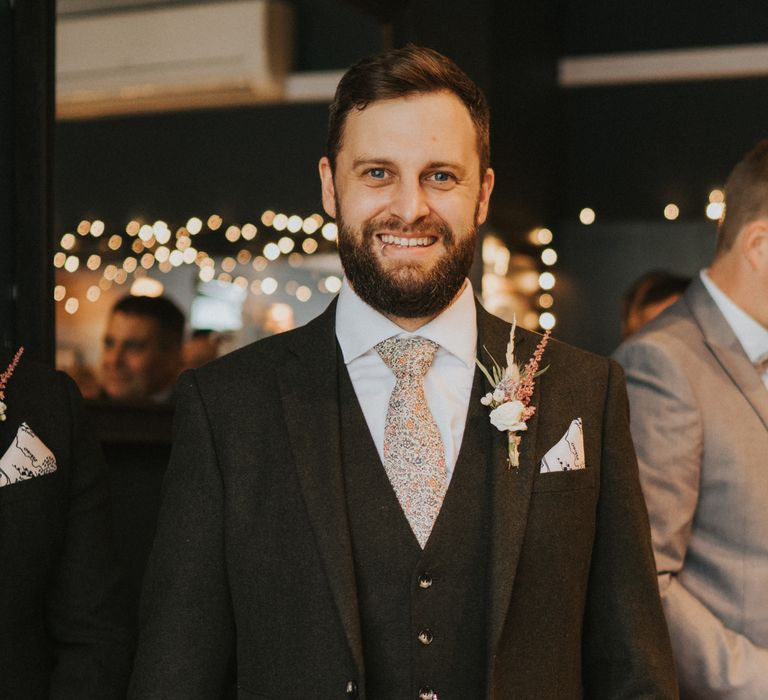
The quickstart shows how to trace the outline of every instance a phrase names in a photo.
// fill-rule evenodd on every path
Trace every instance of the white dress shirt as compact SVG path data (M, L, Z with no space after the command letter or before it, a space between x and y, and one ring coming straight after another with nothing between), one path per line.
M384 428L389 399L395 384L395 376L381 359L374 346L389 337L404 338L418 336L431 340L439 345L434 360L425 377L424 385L427 402L433 415L445 447L446 476L449 481L453 472L462 440L473 381L477 340L476 311L472 287L468 279L458 298L437 317L413 333L405 331L361 300L344 278L336 309L336 334L350 378L378 453L383 463Z
M768 354L768 330L731 300L714 282L709 276L705 270L700 270L700 277L702 282L736 336L751 362L757 366L758 362ZM768 368L760 376L768 389Z

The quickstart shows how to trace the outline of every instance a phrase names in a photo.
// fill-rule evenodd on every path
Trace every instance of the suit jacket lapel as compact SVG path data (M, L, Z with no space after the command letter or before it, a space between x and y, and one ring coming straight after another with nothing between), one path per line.
M291 445L306 507L313 527L334 600L361 678L363 674L363 657L358 605L341 461L337 371L337 347L335 335L335 301L322 315L294 334L292 348L294 356L287 361L280 372L281 397Z
M499 431L488 422L491 448L490 460L492 500L492 520L490 554L490 595L488 641L489 658L492 660L500 638L509 607L518 562L525 533L532 486L536 467L534 458L538 412L528 422L528 430L522 433L519 468L510 467L508 463L508 437L506 432ZM504 359L509 336L509 325L491 315L478 305L478 357L486 366L490 360L483 346L502 364ZM533 336L518 329L515 339L518 363L534 353ZM531 404L538 406L541 400L538 380Z
M739 340L698 277L691 284L685 294L685 300L695 320L702 332L707 347L732 381L750 404L768 431L768 392L756 369L746 354Z

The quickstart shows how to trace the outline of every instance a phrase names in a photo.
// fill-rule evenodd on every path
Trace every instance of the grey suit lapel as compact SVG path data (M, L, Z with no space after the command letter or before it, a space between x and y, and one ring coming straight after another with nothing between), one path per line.
M685 292L684 299L695 321L701 330L705 344L731 380L745 397L768 430L768 392L756 369L749 359L734 332L699 278L696 278Z
M324 313L293 336L293 357L285 363L280 373L281 396L289 437L304 498L336 606L361 678L364 672L362 643L348 519L346 507L341 459L337 371L337 348L335 334L335 301Z
M520 466L512 469L508 464L508 433L497 430L488 422L488 428L491 432L492 525L490 559L490 592L488 650L491 661L498 645L509 607L517 567L526 528L534 474L536 469L534 458L538 413L528 423L528 430L523 433L520 451ZM478 305L478 351L480 360L485 364L490 361L483 346L503 365L509 334L509 325L494 317ZM516 357L518 361L526 360L536 350L531 336L519 330L516 334ZM538 406L540 395L537 382L532 404Z

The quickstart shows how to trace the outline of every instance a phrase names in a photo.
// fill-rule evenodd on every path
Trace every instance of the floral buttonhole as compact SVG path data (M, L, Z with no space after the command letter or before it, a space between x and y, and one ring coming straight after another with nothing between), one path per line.
M525 364L518 365L514 356L514 335L516 328L516 319L513 319L509 340L506 351L506 367L501 367L488 350L484 347L493 364L490 371L476 357L476 363L493 389L480 399L481 403L491 409L489 417L492 425L501 431L506 431L508 435L508 463L510 468L519 466L519 449L522 438L520 432L527 430L527 422L535 413L537 407L529 405L535 388L535 380L549 368L539 369L541 359L550 337L550 330L546 331L533 354Z

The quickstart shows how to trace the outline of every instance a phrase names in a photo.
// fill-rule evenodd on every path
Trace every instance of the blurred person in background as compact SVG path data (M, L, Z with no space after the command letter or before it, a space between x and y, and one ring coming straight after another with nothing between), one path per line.
M0 395L0 596L0 697L4 700L124 700L132 646L123 615L126 606L115 560L115 548L111 529L110 502L101 452L85 422L81 398L75 384L67 375L19 357L0 357Z
M744 700L768 699L768 143L765 139L732 170L725 187L726 212L718 227L716 257L692 282L680 300L622 344L615 355L626 371L631 409L631 426L639 462L641 480L649 510L659 585L672 639L682 698Z
M660 270L652 270L645 273L635 280L625 293L622 300L622 339L625 339L680 298L690 282L690 278Z
M201 366L206 363L218 358L220 353L223 337L221 333L208 329L195 329L190 338L183 346L183 365L185 369L193 369Z
M125 296L116 303L110 313L103 341L101 364L101 386L103 398L119 401L146 401L159 403L171 401L175 382L182 367L182 349L185 319L184 315L174 302L166 297Z

